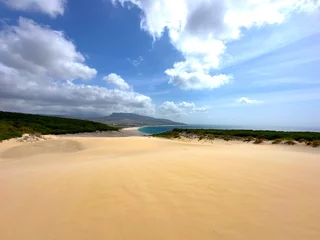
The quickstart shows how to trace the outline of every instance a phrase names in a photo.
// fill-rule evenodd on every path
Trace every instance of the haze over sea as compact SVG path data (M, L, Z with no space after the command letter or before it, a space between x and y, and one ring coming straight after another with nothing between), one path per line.
M170 131L175 128L190 129L237 129L256 130L264 130L285 131L305 131L316 132L320 132L320 128L300 127L301 128L293 127L258 127L227 125L176 125L172 126L152 126L142 127L138 129L141 132L148 134L156 134L165 132Z

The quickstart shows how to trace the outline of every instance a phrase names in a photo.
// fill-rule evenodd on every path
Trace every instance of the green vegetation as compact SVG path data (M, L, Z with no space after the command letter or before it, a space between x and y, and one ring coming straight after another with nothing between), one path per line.
M292 140L288 140L283 144L290 145L295 145L296 143Z
M255 139L252 137L248 137L244 139L243 142L248 142L246 143L253 141Z
M312 141L312 145L311 143L312 147L319 147L320 145L320 140L316 140Z
M252 143L256 144L260 144L263 143L263 139L259 138L258 138Z
M276 140L272 141L272 144L281 144L283 140L281 139L274 139Z
M213 139L217 138L227 140L225 141L234 140L240 140L246 142L254 141L255 144L259 144L265 141L273 141L272 144L279 144L285 141L285 144L292 145L296 144L295 140L299 142L304 142L308 145L315 146L315 147L320 146L320 132L289 132L277 131L255 130L231 130L209 129L174 129L168 132L152 135L156 137L173 138L177 138L181 136L192 138L196 137L200 139Z
M100 123L83 120L56 117L27 114L20 113L4 112L0 111L0 141L16 137L21 137L25 133L53 134L58 134L79 133L84 132L107 131L116 131L120 129L113 127Z

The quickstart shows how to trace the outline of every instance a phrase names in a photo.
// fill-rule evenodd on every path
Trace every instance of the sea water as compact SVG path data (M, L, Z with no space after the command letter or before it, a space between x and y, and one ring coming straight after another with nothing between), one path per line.
M218 125L175 125L173 126L152 126L142 127L138 129L141 132L147 134L157 134L165 132L170 131L175 128L186 129L234 129L253 130L263 130L284 131L305 131L320 132L320 128L307 128L287 127L252 127L238 126Z

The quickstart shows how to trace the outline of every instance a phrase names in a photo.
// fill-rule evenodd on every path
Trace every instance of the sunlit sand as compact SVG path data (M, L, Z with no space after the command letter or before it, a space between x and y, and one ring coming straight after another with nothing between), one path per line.
M135 240L205 240L209 239L238 240L320 240L320 153L318 149L280 146L258 146L251 144L230 143L226 144L221 141L211 144L191 142L183 142L144 137L110 138L53 137L52 139L31 143L20 143L14 140L6 141L0 144L0 240L51 240L56 239L77 240L81 239L96 240L118 240L122 239Z

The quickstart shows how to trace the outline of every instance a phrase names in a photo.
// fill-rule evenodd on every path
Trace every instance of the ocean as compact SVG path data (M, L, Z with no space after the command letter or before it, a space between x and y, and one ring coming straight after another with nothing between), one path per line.
M192 129L236 129L255 130L264 130L285 131L303 131L320 132L320 128L307 128L287 127L251 127L237 126L217 125L176 125L174 126L156 126L142 127L138 129L141 132L147 134L157 134L165 132L170 131L175 128Z

